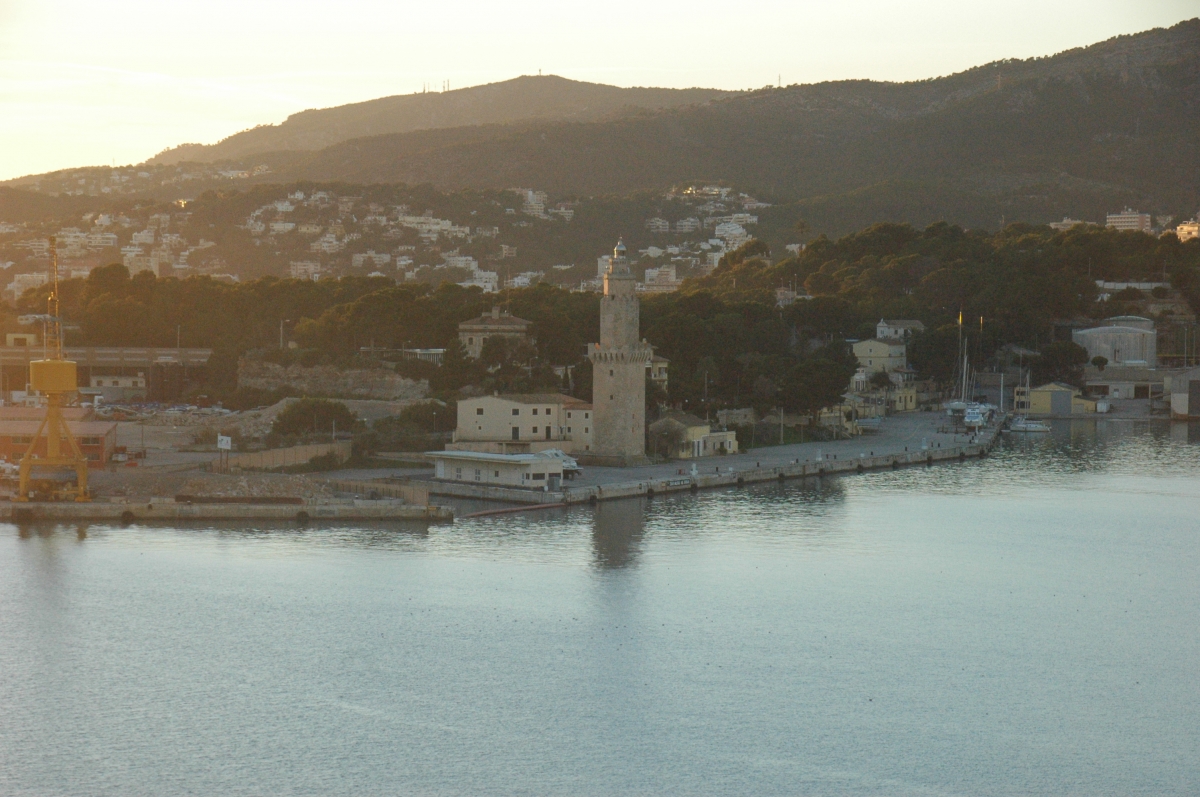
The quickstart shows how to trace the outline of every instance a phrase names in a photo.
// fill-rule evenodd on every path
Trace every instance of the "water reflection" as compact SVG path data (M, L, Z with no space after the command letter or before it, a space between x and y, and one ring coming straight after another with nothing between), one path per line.
M645 530L645 499L638 498L625 500L603 502L596 506L593 522L592 543L594 564L603 569L625 568L636 563L643 541Z

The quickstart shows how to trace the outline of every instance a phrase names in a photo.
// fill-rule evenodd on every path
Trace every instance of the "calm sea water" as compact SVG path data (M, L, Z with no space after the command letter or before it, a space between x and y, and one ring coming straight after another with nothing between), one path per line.
M0 528L0 795L630 795L634 794L1179 795L1200 793L1200 452L1183 426L1060 424L1050 439L1007 446L985 461L539 514L396 528Z

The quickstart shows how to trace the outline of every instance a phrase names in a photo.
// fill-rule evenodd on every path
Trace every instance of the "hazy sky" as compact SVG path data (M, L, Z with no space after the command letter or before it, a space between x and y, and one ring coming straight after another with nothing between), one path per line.
M0 0L0 179L80 165L137 163L178 142L210 143L256 124L277 123L296 111L439 87L447 79L454 89L538 72L618 85L757 87L782 79L785 84L851 78L906 80L943 75L1001 58L1045 55L1200 15L1200 0L844 0L637 2L463 2L459 0L306 2L127 0Z

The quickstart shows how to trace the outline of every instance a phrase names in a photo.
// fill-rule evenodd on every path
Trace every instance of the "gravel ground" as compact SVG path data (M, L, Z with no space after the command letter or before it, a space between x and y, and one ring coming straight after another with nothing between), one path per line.
M311 501L332 498L334 493L326 484L304 475L284 474L248 473L228 475L196 471L171 472L144 468L122 468L111 471L93 472L89 477L90 486L97 497L171 497L178 494L239 497L258 496L292 496Z

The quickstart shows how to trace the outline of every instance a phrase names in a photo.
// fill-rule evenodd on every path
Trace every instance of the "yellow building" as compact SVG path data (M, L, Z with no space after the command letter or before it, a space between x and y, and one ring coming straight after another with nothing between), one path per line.
M1025 387L1017 387L1014 392L1014 406L1017 411L1033 415L1058 415L1062 416L1092 413L1096 412L1096 402L1082 397L1079 390L1069 385L1055 382L1046 384L1029 390L1027 396Z
M859 366L863 369L868 378L872 375L881 371L889 373L906 370L906 345L901 341L872 339L853 343L853 352L858 361Z
M668 410L656 421L649 426L652 453L682 459L737 453L738 445L735 431L713 431L709 423L691 414L676 410Z
M890 411L895 413L902 412L910 412L918 410L918 393L916 387L911 385L907 385L889 391L887 397Z

